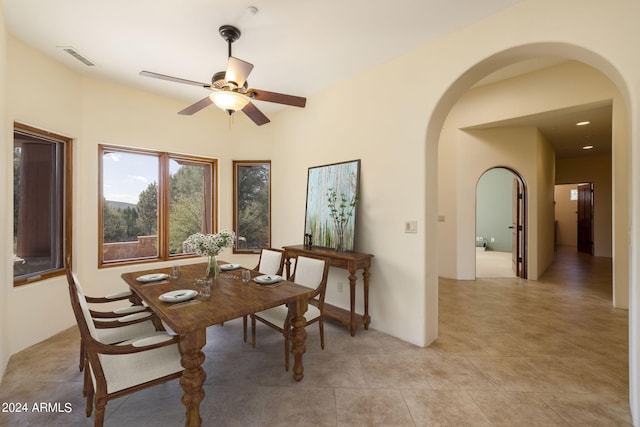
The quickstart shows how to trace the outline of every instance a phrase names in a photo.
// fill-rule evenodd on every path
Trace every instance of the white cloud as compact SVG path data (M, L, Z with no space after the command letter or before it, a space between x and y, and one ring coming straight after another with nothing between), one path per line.
M129 175L128 174L128 178L140 181L145 183L149 183L150 182L149 179L143 176Z
M104 155L104 159L109 160L116 162L119 162L121 159L120 153L115 153L111 152L113 153L108 153Z

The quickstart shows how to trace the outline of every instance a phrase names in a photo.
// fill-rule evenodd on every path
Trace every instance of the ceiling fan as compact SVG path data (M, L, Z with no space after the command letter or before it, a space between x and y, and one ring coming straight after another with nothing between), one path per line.
M216 72L213 76L210 84L169 76L148 71L142 71L138 74L142 76L202 87L213 91L210 95L178 112L183 115L191 115L205 108L213 103L230 115L241 109L258 127L271 121L250 101L255 100L294 106L304 108L306 103L306 98L261 90L248 87L247 78L254 66L247 62L232 56L232 43L239 39L241 33L239 29L230 25L224 25L219 28L219 33L228 45L228 63L226 71Z

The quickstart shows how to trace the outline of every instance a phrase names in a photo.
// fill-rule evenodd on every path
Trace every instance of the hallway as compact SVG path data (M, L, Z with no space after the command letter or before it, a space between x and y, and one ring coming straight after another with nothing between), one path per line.
M443 425L506 426L631 426L628 402L628 350L627 311L611 307L611 259L592 257L559 248L554 263L538 282L515 279L440 280L439 300L440 338L428 348L420 348L373 329L360 331L352 338L346 329L327 322L325 351L320 350L317 326L310 326L305 357L305 379L297 384L283 368L282 336L259 324L256 350L242 341L242 322L237 320L209 328L204 367L207 372L202 410L203 426L297 426L307 424L329 426L377 425L416 426ZM36 402L70 402L71 413L0 413L0 426L93 426L93 418L84 418L81 375L77 368L78 334L74 327L11 357L0 390L0 402L26 402L30 408ZM185 423L179 383L176 381L112 401L107 405L105 426L179 426Z
M530 399L540 399L537 411L548 405L570 425L631 425L628 404L628 311L612 308L611 259L584 255L569 247L557 247L553 263L538 281L505 278L464 281L440 279L440 335L435 347L441 347L457 356L465 356L498 391L473 394L475 400L502 402L504 412L496 409L495 416L507 425L522 425L523 413L534 408L525 403ZM550 419L537 424L552 425L566 425Z

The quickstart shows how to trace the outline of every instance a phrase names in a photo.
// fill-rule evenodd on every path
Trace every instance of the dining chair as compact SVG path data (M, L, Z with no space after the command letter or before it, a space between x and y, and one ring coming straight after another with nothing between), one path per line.
M79 290L87 302L91 304L113 303L120 301L129 300L132 305L120 307L110 311L98 311L90 308L90 312L91 318L101 322L119 321L109 325L105 323L100 325L100 329L101 339L103 343L113 344L122 341L138 336L152 332L149 328L149 324L140 319L151 318L152 314L148 307L137 303L133 293L129 290L122 291L110 294L103 297L93 297L85 295L83 291L76 273L71 270L71 258L67 256L65 266L68 282L74 280ZM84 350L81 342L80 349L79 366L79 370L83 371L85 363ZM152 319L154 322L154 330L161 329L157 319ZM134 327L132 326L138 323L143 323L143 325ZM128 315L145 312L144 314Z
M97 312L89 308L89 314L96 331L99 340L105 344L115 344L135 338L143 338L155 334L163 329L160 320L145 306L130 306L134 307L143 307L144 311L137 310L131 311L125 309L130 307L123 307L122 313L117 313L117 309L111 312ZM67 262L66 271L68 284L74 285L82 300L86 302L100 300L104 298L94 298L85 296L77 276L70 268L71 263ZM87 396L89 385L89 374L85 368L88 362L86 356L84 339L80 338L80 351L79 370L84 372L83 396ZM105 297L106 301L118 301L117 297L112 299ZM127 298L124 292L121 297Z
M284 249L268 248L262 248L260 255L259 262L253 270L262 274L273 275L282 275L284 264Z
M284 250L273 248L263 248L261 251L258 263L252 270L261 273L259 274L272 275L278 275L282 276L284 268L284 263L285 259L284 254ZM246 314L243 318L243 337L245 343L247 340L247 318Z
M146 306L139 304L121 307L111 311L98 311L89 309L89 313L95 324L99 338L104 344L113 344L136 337L150 334L161 328L158 327L158 321L150 310ZM74 281L79 291L86 302L92 304L111 303L131 299L132 291L125 291L108 295L104 297L92 297L84 295L80 282L75 272L68 268L68 273L67 278ZM79 370L83 371L85 361L84 352L84 348L81 341L80 350Z
M314 289L314 293L309 299L308 309L304 316L308 325L317 322L319 325L321 348L324 349L324 337L323 308L330 262L327 258L303 256L297 256L294 274L287 280ZM251 326L252 346L255 347L256 339L255 333L257 320L282 333L284 338L285 356L285 371L289 370L289 360L291 331L292 327L288 309L285 304L265 310L251 314Z
M106 344L101 342L87 303L68 268L67 271L71 304L85 349L87 363L84 373L90 382L87 395L86 416L90 417L95 403L94 427L102 427L104 422L105 408L108 401L155 385L179 378L182 374L183 369L180 362L181 357L178 347L179 338L169 335L163 331L157 331L147 336L130 339L116 344Z

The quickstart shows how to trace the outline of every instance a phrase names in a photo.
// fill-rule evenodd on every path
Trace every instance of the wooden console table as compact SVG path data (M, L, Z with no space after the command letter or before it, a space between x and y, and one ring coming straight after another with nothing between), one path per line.
M324 306L324 317L334 320L349 328L351 336L355 336L355 331L362 324L366 330L370 323L370 317L368 313L369 284L371 259L373 255L364 253L352 252L337 253L334 249L322 248L318 248L306 249L304 245L294 245L292 246L284 246L285 252L285 261L287 278L290 274L291 258L296 258L300 255L321 256L328 258L331 262L330 266L344 269L349 271L350 296L350 311L325 303ZM356 273L358 269L363 269L364 311L363 315L355 313L355 304L356 284L357 278Z

